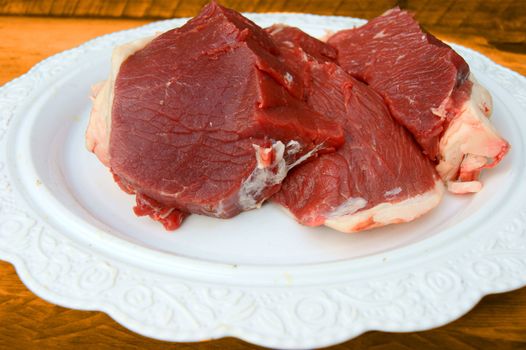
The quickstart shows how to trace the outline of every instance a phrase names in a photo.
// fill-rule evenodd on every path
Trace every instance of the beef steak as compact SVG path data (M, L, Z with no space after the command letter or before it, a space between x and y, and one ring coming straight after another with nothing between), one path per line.
M267 29L283 53L286 62L294 61L295 70L304 72L304 98L309 106L321 114L331 117L341 125L345 132L345 144L334 153L321 155L292 170L284 181L281 190L272 198L286 208L300 223L311 226L325 225L344 232L353 232L394 223L409 221L427 212L438 204L443 194L443 186L431 162L424 156L407 131L393 120L382 98L374 91L363 83L353 78L334 62L336 51L328 45L295 28L280 26L274 26Z
M301 73L290 68L267 33L237 12L224 8L212 2L197 16L181 27L162 34L147 42L122 48L114 61L114 69L106 88L106 98L100 97L101 107L96 102L92 115L94 130L88 132L89 145L109 166L116 180L124 190L137 196L137 215L149 215L171 229L177 227L188 212L224 218L232 217L242 211L255 208L278 190L289 169L318 152L328 152L343 144L343 131L336 123L317 113L301 100L304 88ZM110 109L107 115L96 112Z
M509 144L500 137L487 118L491 112L492 104L490 95L475 79L464 59L450 47L422 29L408 12L395 8L357 28L340 31L329 38L328 43L338 49L338 62L347 72L368 84L384 98L394 118L411 132L427 156L438 163L437 169L451 191L461 193L478 191L482 185L477 180L481 169L495 166L509 150Z

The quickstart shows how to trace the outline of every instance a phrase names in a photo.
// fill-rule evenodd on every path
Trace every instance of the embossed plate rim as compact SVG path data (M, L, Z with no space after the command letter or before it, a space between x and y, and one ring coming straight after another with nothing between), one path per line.
M235 336L260 345L284 348L306 348L330 345L350 338L368 330L411 331L435 327L455 319L471 308L485 294L509 290L526 284L526 277L522 272L525 266L526 239L524 203L506 215L506 223L497 234L470 237L478 242L473 249L466 251L455 249L429 259L426 264L389 274L386 270L369 278L344 278L325 284L309 282L310 271L306 271L304 283L288 281L286 275L274 283L256 287L245 286L240 279L248 278L255 267L243 267L233 270L231 264L205 263L221 267L226 274L237 271L229 282L198 280L188 275L168 275L166 271L151 271L94 251L85 245L79 245L47 225L39 218L31 218L31 210L14 200L11 186L6 177L6 166L0 168L0 257L13 263L25 284L37 294L55 303L68 307L104 311L125 326L141 334L165 340L192 341L228 336ZM60 73L59 63L66 66L80 61L82 52L115 45L116 43L181 24L185 19L153 23L139 28L107 35L43 61L28 73L0 88L0 137L5 149L8 122L39 83ZM513 95L522 110L526 110L526 79L471 50L459 47L460 51L474 60ZM250 15L254 20L319 26L320 21L339 28L364 23L352 18L286 14ZM452 267L466 264L470 266L460 270ZM285 267L274 267L276 273ZM444 308L444 299L450 304Z

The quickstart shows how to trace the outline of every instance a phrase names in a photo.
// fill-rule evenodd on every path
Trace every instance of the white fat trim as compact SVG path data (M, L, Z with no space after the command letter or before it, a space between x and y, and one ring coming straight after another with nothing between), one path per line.
M258 163L255 169L243 183L239 192L239 205L242 210L248 210L260 207L262 202L263 201L257 202L256 200L267 187L281 183L289 170L283 156L284 154L285 146L280 140L265 150L269 149L275 153L274 160L270 166L262 166L263 163L260 157L261 147L257 145L253 145L255 150L255 156Z
M478 181L470 181L466 182L454 181L448 181L447 186L448 191L455 194L465 194L479 192L482 188L482 183Z
M471 94L470 98L480 111L482 111L485 116L488 117L490 116L493 110L493 103L492 96L486 88L480 84L473 74L470 74L468 79L473 83L472 87Z
M361 197L357 197L353 198L349 198L335 209L327 216L330 218L338 218L344 216L353 214L367 205L367 200Z
M286 146L287 154L289 155L293 155L299 152L301 149L302 148L299 142L294 140L292 140L288 142Z
M488 163L488 159L487 158L483 156L479 156L471 154L467 154L462 161L460 166L461 172L471 172L476 171L480 169L487 163Z
M500 157L507 150L508 146L507 142L502 138L491 124L483 110L483 105L491 109L492 105L490 94L470 75L469 79L473 82L472 94L470 98L462 107L460 112L450 123L439 143L439 163L437 166L437 170L444 181L455 180L462 162L466 156L480 160L486 158L485 164L480 164L479 169L482 169L485 165L492 162L494 158ZM478 169L471 169L472 172Z
M242 210L248 210L260 207L263 201L257 202L255 198L259 197L265 188L282 182L290 169L301 163L323 148L323 143L318 145L290 165L286 163L285 156L297 154L301 150L301 145L296 140L291 140L285 145L280 141L278 141L268 148L263 149L257 145L253 145L257 164L255 169L243 183L239 192L239 205ZM269 166L265 166L265 162L261 159L261 151L266 152L274 152L273 163Z
M389 224L405 222L411 221L427 212L436 206L440 201L444 192L444 186L441 180L437 180L434 188L426 192L396 203L382 203L368 209L339 217L330 217L325 220L325 225L339 231L351 233L370 228L384 226ZM362 224L372 220L371 226L361 227Z
M315 154L315 153L324 148L324 143L320 143L310 151L308 152L297 160L292 164L288 166L288 170L292 169L292 168L301 163Z
M387 190L384 194L384 197L388 197L393 196L398 194L402 191L401 187L397 187L392 189L388 191Z
M93 90L96 94L93 99L93 105L90 120L86 134L86 146L90 151L94 152L102 163L109 167L109 143L111 124L111 117L114 94L114 89L115 81L122 63L130 56L144 47L156 37L151 37L143 38L117 47L113 50L111 62L111 69L108 79L102 82L97 83Z

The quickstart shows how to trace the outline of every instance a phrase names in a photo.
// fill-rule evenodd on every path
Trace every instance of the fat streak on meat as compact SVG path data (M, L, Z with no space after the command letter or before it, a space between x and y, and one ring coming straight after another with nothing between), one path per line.
M293 61L296 71L304 71L305 83L304 98L313 109L324 115L331 116L344 128L346 143L334 153L321 155L292 170L284 181L281 190L272 198L283 207L300 223L311 226L325 225L344 232L354 232L390 224L410 221L433 209L440 201L444 192L442 183L431 162L424 156L407 131L392 119L388 109L379 95L363 83L353 78L335 63L336 50L296 28L281 26L274 26L267 29L280 48L286 61Z
M301 99L304 90L302 72L296 72L280 57L280 53L267 33L246 18L213 2L205 7L199 15L180 28L117 48L113 54L112 71L108 80L94 88L94 104L87 134L87 145L111 171L122 189L136 196L137 204L134 210L139 215L148 215L164 224L167 229L177 228L188 212L224 218L232 217L242 211L255 208L277 191L289 170L310 156L332 151L343 143L343 132L339 125L312 110Z
M492 107L491 95L476 80L464 59L448 46L430 34L423 31L409 13L396 8L358 28L340 31L329 38L328 43L338 49L338 62L347 72L365 82L382 95L389 107L394 118L411 132L429 158L437 162L437 169L442 178L447 182L449 191L457 193L477 192L483 186L478 180L480 170L496 166L509 149L509 145L498 133L488 120Z

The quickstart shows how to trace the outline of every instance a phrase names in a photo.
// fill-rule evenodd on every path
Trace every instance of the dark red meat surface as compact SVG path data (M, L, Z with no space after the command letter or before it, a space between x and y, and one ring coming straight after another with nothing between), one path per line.
M327 153L343 143L343 133L339 125L317 113L301 100L305 93L304 79L301 71L292 69L268 34L240 14L211 2L199 15L180 28L162 34L124 61L120 68L115 84L110 141L110 167L119 184L129 192L137 194L136 214L164 219L170 216L173 220L164 223L167 228L175 228L188 212L227 218L256 206L279 189L279 182L264 182L261 188L247 190L254 200L251 206L240 202L240 190L258 166L271 166L278 154L271 147L279 142L287 145L291 140L299 143L292 149L286 148L283 157L288 167L299 158L319 145ZM268 170L276 173L284 169L282 164ZM260 147L260 164L256 159L256 146Z
M429 158L435 160L438 153L440 137L447 127L448 120L447 109L451 109L451 118L456 111L455 107L461 105L470 95L469 67L462 57L447 45L428 33L424 32L409 13L396 8L391 10L358 28L340 31L329 38L328 43L338 49L338 62L347 72L368 84L384 98L394 118L411 132ZM458 97L454 96L459 88L467 84L463 88ZM447 103L450 96L453 97L447 106L442 104Z
M383 203L396 203L416 196L433 189L438 178L433 165L423 154L405 129L393 120L381 96L363 83L353 78L334 62L336 53L333 48L295 28L279 26L274 26L267 29L283 53L284 59L288 62L294 62L295 71L303 71L304 81L304 98L310 107L322 115L329 116L345 129L345 144L334 153L322 155L291 171L283 183L281 190L273 197L275 201L287 208L300 223L312 226L323 225L327 218L335 219L346 214L346 203L351 205L353 199L361 198L366 200L366 204L358 210L365 210ZM369 220L350 230L358 230L379 225Z

